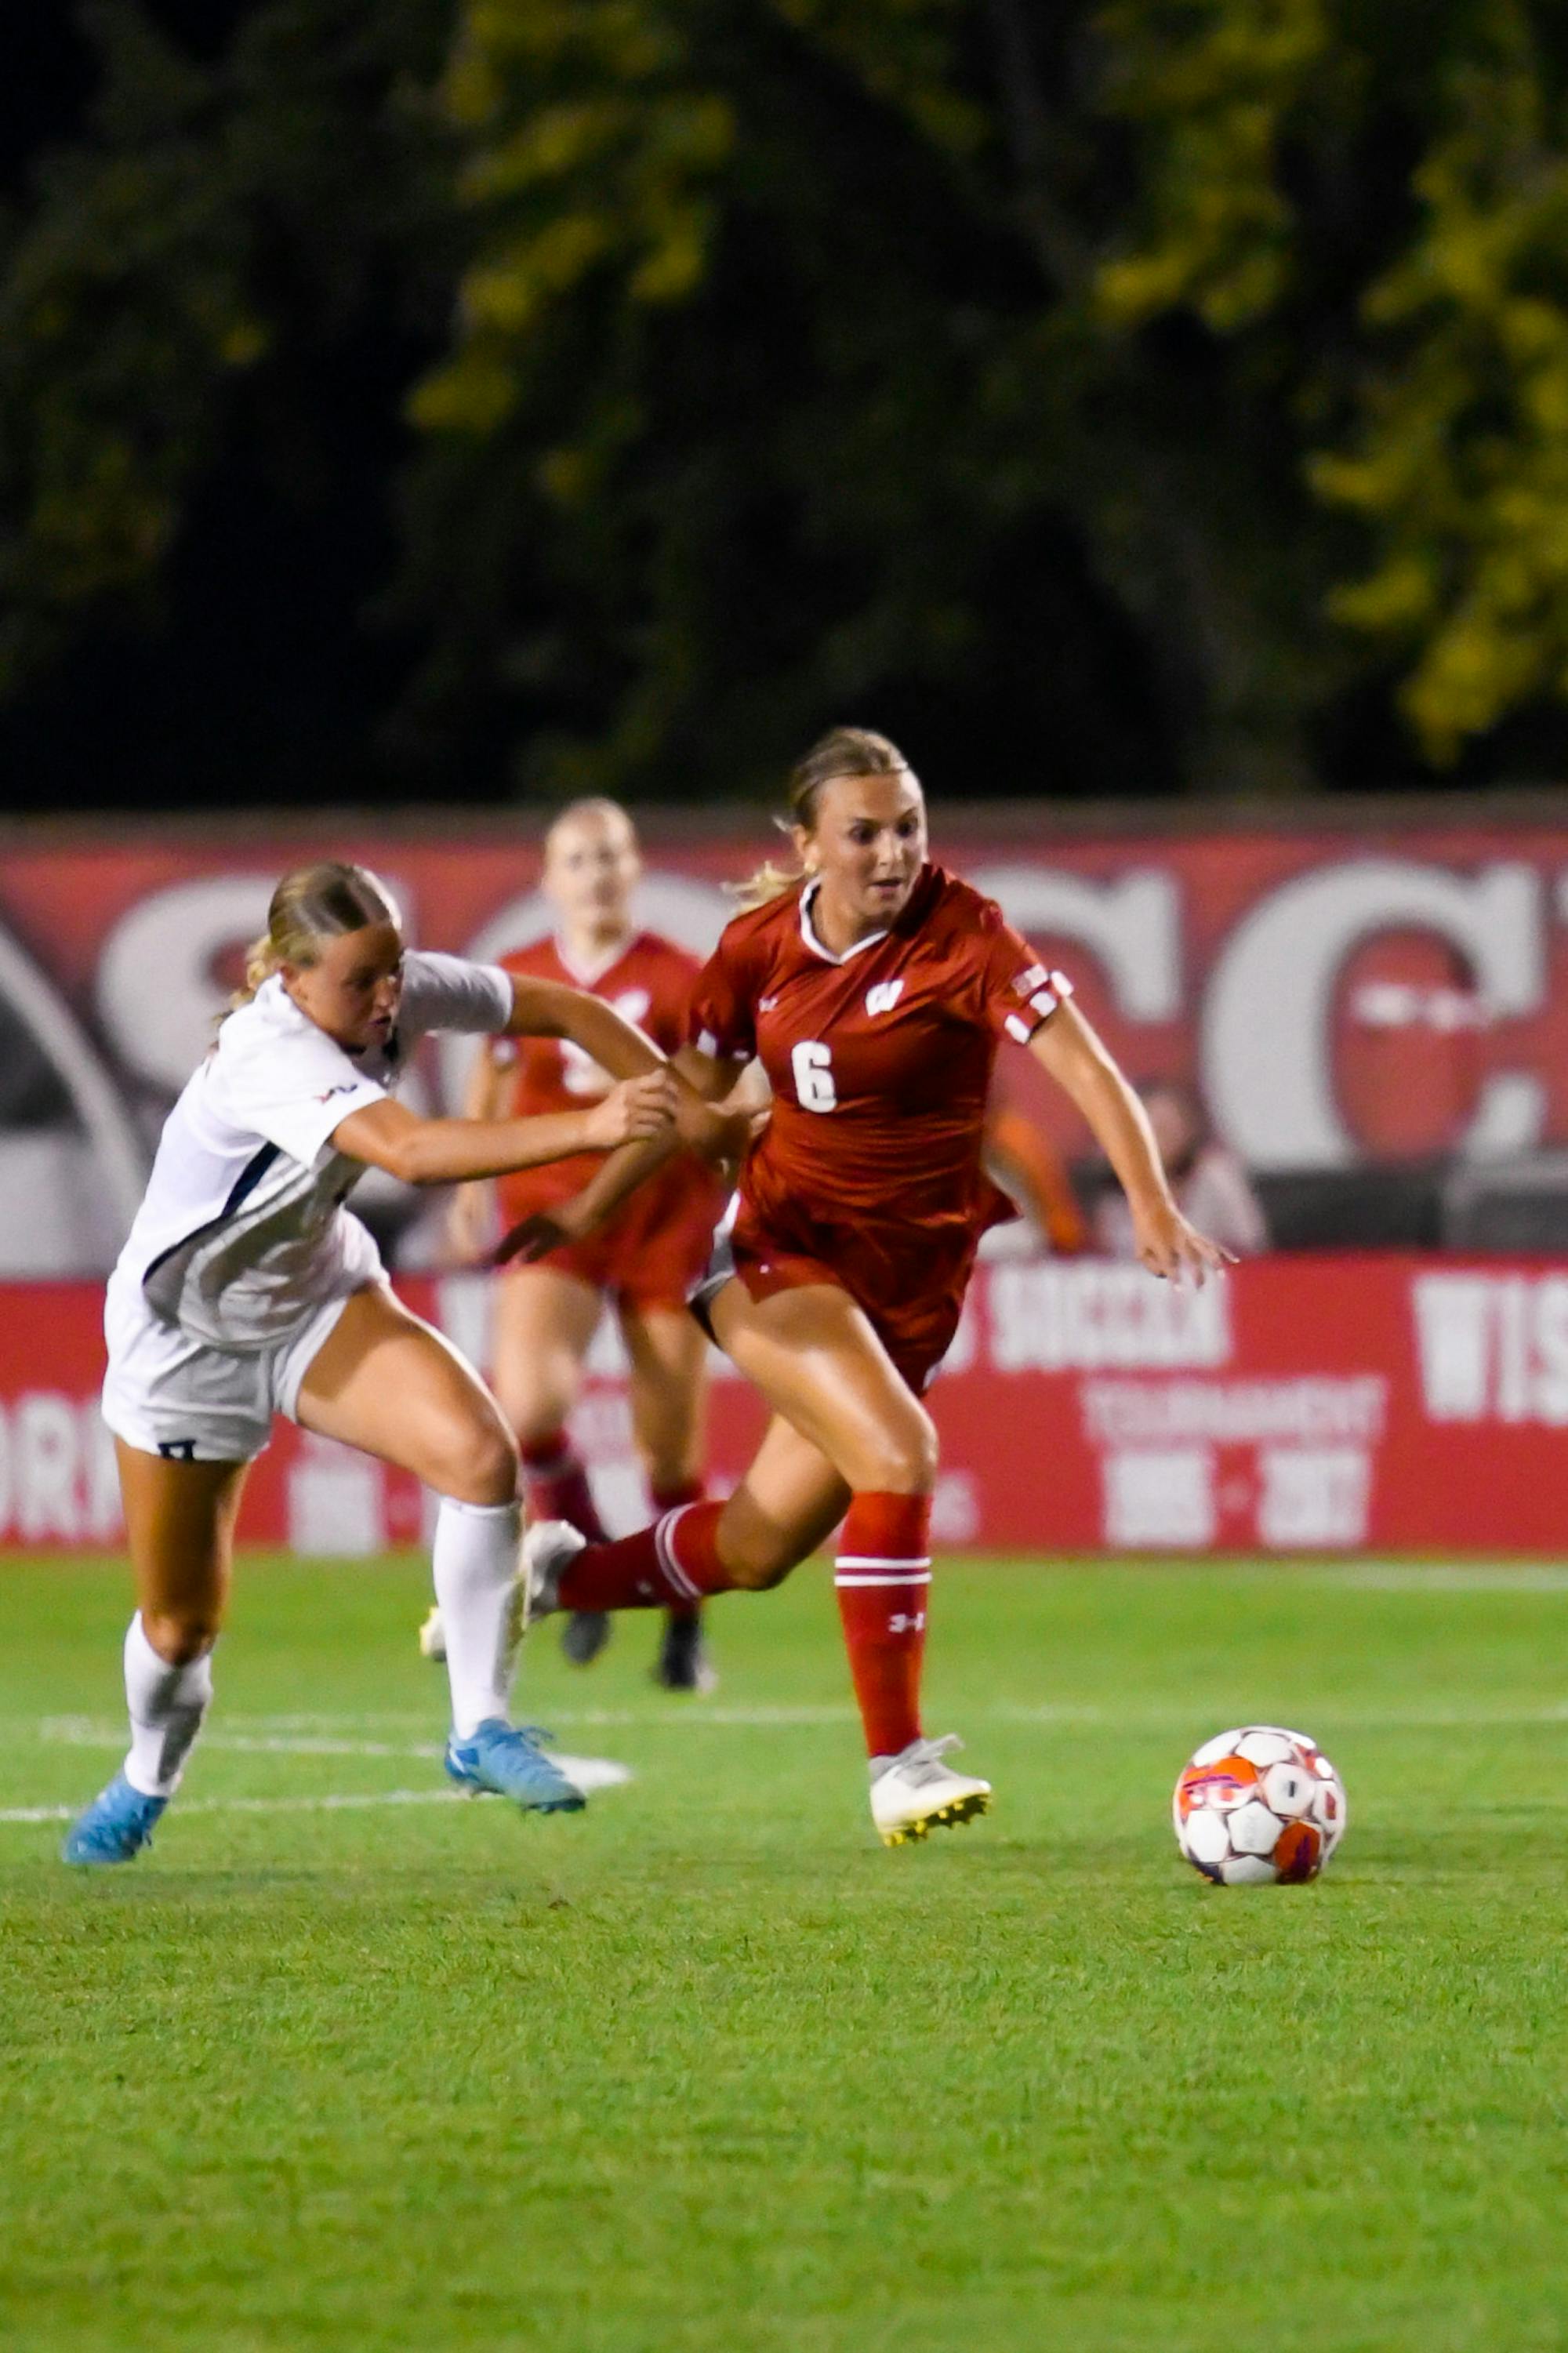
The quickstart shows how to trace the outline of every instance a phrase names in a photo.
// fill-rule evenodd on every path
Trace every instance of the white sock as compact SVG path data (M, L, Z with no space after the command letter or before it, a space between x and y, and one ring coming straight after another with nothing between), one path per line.
M522 1516L517 1504L483 1507L444 1497L439 1501L433 1550L434 1584L445 1636L454 1733L460 1738L468 1737L481 1721L496 1717L508 1720L510 1691L517 1642L518 1555Z
M177 1788L185 1758L200 1729L214 1692L210 1653L182 1665L171 1665L155 1651L146 1637L140 1612L132 1620L124 1643L124 1675L132 1743L122 1767L126 1779L142 1794L167 1799Z

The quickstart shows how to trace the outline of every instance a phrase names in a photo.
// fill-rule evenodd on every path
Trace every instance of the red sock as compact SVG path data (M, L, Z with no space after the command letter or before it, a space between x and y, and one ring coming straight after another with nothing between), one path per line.
M733 1589L736 1581L720 1560L715 1538L723 1506L716 1501L687 1504L629 1537L616 1542L590 1544L569 1564L562 1577L558 1605L571 1610L601 1610L697 1604L704 1595Z
M873 1493L855 1494L841 1531L835 1582L854 1685L864 1725L868 1755L874 1758L897 1755L921 1736L919 1700L931 1574L929 1546L931 1496Z
M700 1478L654 1484L651 1488L651 1498L656 1513L661 1517L688 1504L704 1500L705 1487ZM681 1622L695 1622L700 1616L700 1602L680 1602L669 1604L668 1614L671 1620Z
M530 1520L563 1519L595 1542L604 1542L605 1534L594 1502L585 1469L563 1430L558 1430L542 1438L522 1442L521 1449L525 1504Z

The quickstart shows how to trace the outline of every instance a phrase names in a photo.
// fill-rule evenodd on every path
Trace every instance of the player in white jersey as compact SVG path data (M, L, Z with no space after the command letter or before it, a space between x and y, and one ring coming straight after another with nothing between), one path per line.
M682 1094L655 1047L604 1002L549 980L514 979L498 967L405 950L395 904L365 869L328 860L279 884L240 1000L166 1121L145 1198L107 1290L105 1418L113 1431L139 1605L123 1649L132 1744L122 1770L72 1827L63 1852L71 1862L121 1862L141 1851L175 1788L212 1695L210 1655L227 1601L233 1527L248 1462L267 1445L275 1413L412 1472L437 1493L433 1577L446 1630L453 1717L446 1769L464 1788L503 1794L537 1811L576 1810L582 1796L508 1712L519 1521L516 1444L495 1402L468 1362L392 1294L372 1236L343 1205L367 1166L419 1185L479 1178L667 1132ZM567 1038L620 1082L602 1100L562 1114L488 1121L420 1118L393 1097L418 1037L438 1029ZM686 1099L680 1133L700 1141L701 1119Z

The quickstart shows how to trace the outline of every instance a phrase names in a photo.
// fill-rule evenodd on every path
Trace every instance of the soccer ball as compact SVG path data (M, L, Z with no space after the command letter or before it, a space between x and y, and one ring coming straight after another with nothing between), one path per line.
M1329 1760L1309 1736L1276 1726L1249 1725L1228 1731L1202 1746L1183 1769L1173 1792L1173 1813L1176 1839L1185 1859L1206 1878L1220 1883L1304 1883L1316 1877L1334 1852L1346 1824L1344 1787Z

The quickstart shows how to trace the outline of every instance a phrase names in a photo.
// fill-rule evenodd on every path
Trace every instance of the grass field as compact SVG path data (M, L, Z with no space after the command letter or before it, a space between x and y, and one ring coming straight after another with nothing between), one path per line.
M672 1702L646 1681L652 1624L629 1621L591 1674L574 1674L540 1637L525 1661L531 1707L569 1746L631 1767L579 1818L543 1821L439 1798L440 1687L412 1648L426 1571L405 1559L363 1567L246 1564L209 1735L149 1858L118 1874L71 1875L54 1861L60 1825L16 1814L85 1799L117 1761L122 1575L104 1566L7 1567L0 1580L0 2343L11 2353L448 2353L537 2347L556 2353L1500 2353L1568 2346L1568 1576L1317 1570L944 1568L938 1592L931 1728L960 1728L999 1795L988 1823L894 1854L872 1842L829 1590L820 1572L713 1613L724 1685L713 1701ZM1166 1812L1175 1769L1200 1738L1244 1719L1298 1722L1321 1738L1349 1784L1352 1827L1328 1879L1304 1891L1212 1891L1176 1859Z

